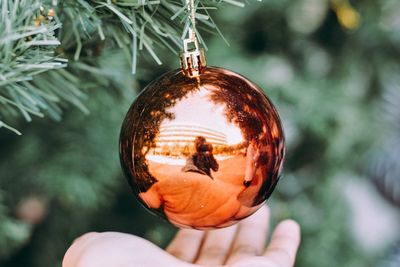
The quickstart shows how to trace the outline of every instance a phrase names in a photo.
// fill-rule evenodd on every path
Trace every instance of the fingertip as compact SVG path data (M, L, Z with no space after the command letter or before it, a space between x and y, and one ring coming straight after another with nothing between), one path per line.
M282 221L278 224L281 225L283 227L292 229L297 231L300 232L300 226L298 222L292 219L287 219Z
M261 205L263 206L259 209L258 213L265 218L268 218L270 214L270 210L268 206L266 205Z
M299 224L299 223L294 220L290 219L286 219L278 224L276 228L276 231L279 232L283 232L290 233L295 236L298 236L300 240L301 232L301 228Z
M270 212L269 207L266 205L262 205L254 214L247 219L247 221L260 222L269 222Z
M72 244L75 244L77 242L82 242L86 240L94 237L100 233L96 232L89 232L87 233L86 233L73 240Z
M296 221L292 220L284 220L276 226L276 228L272 235L271 241L263 255L280 266L294 266L295 261L298 248L300 244L300 226Z
M248 228L253 231L254 229L258 229L263 233L267 233L268 231L270 219L270 211L268 206L264 205L262 205L256 212L247 218L242 221L239 225L241 230L247 228Z
M62 267L71 267L76 265L76 262L79 258L86 244L96 237L99 236L99 232L91 232L84 234L77 238L73 240L71 245L70 246L67 250L63 258L62 265Z

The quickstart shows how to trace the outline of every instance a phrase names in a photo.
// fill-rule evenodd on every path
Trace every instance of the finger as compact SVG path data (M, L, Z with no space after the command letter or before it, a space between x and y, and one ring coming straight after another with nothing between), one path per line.
M82 244L85 243L92 238L93 238L98 235L98 232L90 232L86 233L79 237L73 240L73 243L78 242Z
M221 229L213 230L208 231L205 236L199 255L195 263L210 266L219 265L223 264L228 254L237 229L237 225Z
M91 241L93 239L99 237L98 233L94 232L89 232L73 240L72 246L66 252L64 257L62 266L64 267L68 267L75 266L77 261L81 256L87 246Z
M183 260L187 262L193 262L196 258L204 236L204 232L202 231L190 229L181 229L169 245L166 250L168 252L179 259Z
M269 211L268 207L264 205L260 210L250 217L246 219L239 224L237 234L233 243L230 254L226 262L228 264L232 264L242 259L250 256L261 255L264 249L267 236L268 232L269 218Z
M291 220L287 220L280 223L276 228L272 236L271 241L264 254L265 257L274 262L279 266L286 267L291 267L294 265L297 251L300 243L300 228L297 222Z

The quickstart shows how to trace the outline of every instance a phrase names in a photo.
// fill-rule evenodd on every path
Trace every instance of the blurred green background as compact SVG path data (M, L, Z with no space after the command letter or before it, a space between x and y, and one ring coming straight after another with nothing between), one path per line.
M287 147L284 175L268 203L272 210L273 223L288 217L296 219L302 227L302 242L296 266L313 267L333 267L400 266L400 211L400 175L400 2L396 0L363 0L350 2L342 0L267 0L249 4L244 8L226 6L211 14L230 44L229 48L218 35L204 33L208 49L206 54L209 65L224 67L242 74L262 87L278 109L284 125ZM120 169L118 153L118 140L120 127L125 114L138 92L149 82L167 70L178 67L178 58L167 50L160 50L163 66L155 66L150 58L142 55L139 59L138 72L134 77L130 72L130 61L119 48L109 48L98 55L100 68L109 75L101 77L81 75L82 79L78 84L89 94L85 102L90 111L88 116L73 108L66 109L62 120L58 123L48 119L36 119L30 123L18 121L18 126L24 135L18 136L8 131L0 130L0 266L60 266L64 253L75 237L89 231L121 231L141 236L161 246L165 246L175 233L175 228L145 211L135 200Z

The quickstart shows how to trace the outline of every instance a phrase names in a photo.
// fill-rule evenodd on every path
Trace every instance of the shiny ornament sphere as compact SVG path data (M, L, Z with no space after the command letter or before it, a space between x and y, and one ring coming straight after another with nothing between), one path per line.
M130 108L123 123L120 136L120 158L122 167L130 185L139 201L148 209L179 227L202 229L226 227L252 214L262 205L272 192L279 179L284 155L284 138L280 119L274 106L258 87L243 77L233 72L222 68L206 67L205 71L197 78L189 78L180 70L170 71L148 85L137 98Z

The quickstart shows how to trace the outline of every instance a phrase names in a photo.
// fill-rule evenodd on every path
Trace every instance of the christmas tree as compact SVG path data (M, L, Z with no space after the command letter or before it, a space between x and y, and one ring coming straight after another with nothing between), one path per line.
M119 0L114 1L0 0L0 266L49 266L60 265L64 253L74 238L88 231L122 231L142 236L161 246L166 245L176 230L143 210L133 197L122 174L118 160L118 136L124 115L139 91L149 82L164 72L179 67L178 54L190 23L184 1L141 1ZM399 92L400 47L399 2L395 1L301 0L297 1L279 0L246 3L240 0L198 0L196 17L200 42L206 49L208 64L231 69L249 78L262 87L276 105L284 125L287 147L284 175L269 201L275 220L292 217L301 223L303 240L298 259L298 266L347 266L351 267L372 266L385 257L387 246L374 253L368 253L354 240L348 219L352 215L342 189L349 178L368 182L368 176L372 176L385 196L393 203L399 203L400 192L388 188L398 188L399 112L398 106Z

